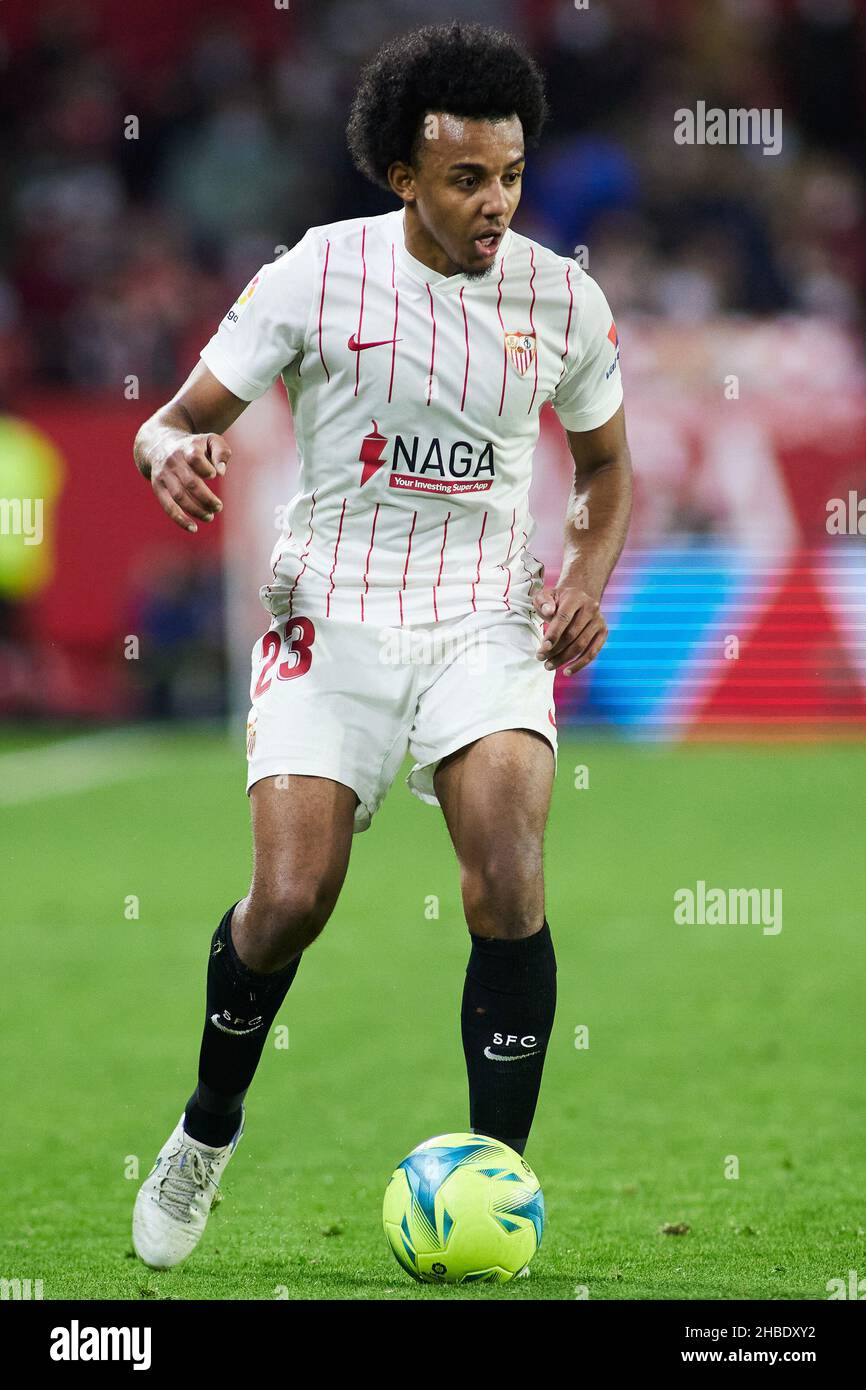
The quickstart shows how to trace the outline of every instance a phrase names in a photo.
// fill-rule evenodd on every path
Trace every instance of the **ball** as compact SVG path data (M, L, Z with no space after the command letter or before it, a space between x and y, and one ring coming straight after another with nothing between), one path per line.
M539 1181L528 1163L517 1152L496 1139L469 1133L452 1133L431 1138L414 1149L394 1170L384 1196L383 1225L391 1250L404 1270L417 1280L427 1283L506 1282L527 1268L541 1241L544 1222L544 1201Z

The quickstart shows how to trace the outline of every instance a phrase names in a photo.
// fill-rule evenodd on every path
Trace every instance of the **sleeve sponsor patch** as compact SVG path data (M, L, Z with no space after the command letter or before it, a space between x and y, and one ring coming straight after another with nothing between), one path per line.
M251 280L229 310L222 322L228 331L233 331L254 295L262 277L262 271L259 271Z

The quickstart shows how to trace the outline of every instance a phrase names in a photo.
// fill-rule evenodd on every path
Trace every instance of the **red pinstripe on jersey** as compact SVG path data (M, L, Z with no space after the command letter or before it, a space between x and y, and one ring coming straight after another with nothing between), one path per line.
M536 271L535 267L534 250L530 245L531 274L529 284L531 295L529 314L530 330L535 336L535 329L533 313L536 299L536 293L534 287L534 283ZM534 363L534 388L527 412L531 412L537 392L538 382L538 341L536 335L535 344L535 349L533 357Z
M482 559L482 543L485 530L488 513L485 509L483 514L482 523L478 541L478 559L476 573L476 578L472 585L472 610L477 612L475 595L477 585L480 581L480 570Z
M443 530L443 537L440 555L440 564L436 583L433 587L433 604L435 619L438 623L439 620L436 596L436 590L439 586L441 582L442 573L444 562L444 556L447 537L448 524L451 518L451 512L449 511L445 519Z
M507 348L505 342L505 333L501 310L502 290L502 285L504 278L504 256L500 266L500 278L498 284L497 311L499 322L503 335L503 371L501 393L498 413L501 417L503 407L506 383L507 363Z
M282 559L289 542L293 539L293 534L291 528L285 538L285 543L279 552L273 563L272 568L273 577L275 582L277 578L277 568ZM273 590L270 584L266 587L269 594Z
M312 493L310 515L308 520L309 532L304 552L301 557L302 565L295 579L289 595L289 616L293 616L293 600L298 583L306 568L306 563L312 543L313 535L313 521L317 498L318 488Z
M399 293L396 286L395 277L395 247L392 241L391 246L391 283L394 290L394 315L392 351L388 397L388 402L391 402L394 377L398 318L399 300Z
M320 359L326 374L326 379L330 381L330 375L324 358L322 346L322 333L323 311L325 296L325 287L330 251L330 241L327 239L325 256L323 268L320 300L318 322L318 347Z
M342 534L347 498L343 498L337 537L334 549L333 563L330 573L330 587L326 601L326 615L330 617L330 602L335 586L334 576L337 563L337 556Z
M506 570L507 576L506 584L502 598L506 608L510 610L510 604L508 597L511 581L511 572L508 566L510 561L512 548L514 541L514 531L516 519L516 507L512 512L512 520L508 552L505 560L499 567Z
M401 589L398 594L400 614L401 626L404 620L403 605L403 593L406 588L406 582L413 537L418 514L417 510L413 512L413 516L408 538L406 554L402 579Z
M531 585L532 577L533 577L526 563L525 557L528 543L528 539L526 531L523 531L522 534L524 543L521 552L521 562L528 579Z
M460 406L460 410L463 410L466 398L470 354L469 341L468 322L464 300L464 288L461 287L459 298L463 315L465 343L465 365L462 394Z
M566 372L566 360L568 351L569 335L573 309L573 295L570 276L570 267L566 264L566 278L569 295L569 307L565 331L565 344L564 349L561 355L562 364L562 368L557 386Z
M366 235L366 225L362 228L361 249L362 273L358 327L356 338L358 343L362 343L362 327L366 278L366 259L365 255ZM361 352L359 350L356 354L356 377L354 395L358 396Z
M426 404L428 408L431 402L436 342L436 324L433 300L431 288L428 281L427 288L432 324L432 332L431 355L427 386L427 397Z
M364 590L360 597L361 611L361 620L365 621L365 594L369 592L369 586L368 579L370 559L374 543L376 525L381 504L377 502L374 512L369 547L366 558L365 569L363 578Z

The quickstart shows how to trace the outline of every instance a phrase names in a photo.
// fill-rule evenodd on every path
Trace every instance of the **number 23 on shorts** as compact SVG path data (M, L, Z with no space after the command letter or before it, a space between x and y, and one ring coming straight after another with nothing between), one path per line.
M303 675L309 670L312 659L312 646L315 639L315 629L312 621L304 616L287 621L285 632L285 646L287 655L277 669L277 678L281 680L294 679ZM254 693L254 699L263 695L271 685L271 670L279 657L283 641L278 631L271 629L262 638L262 654L263 662Z

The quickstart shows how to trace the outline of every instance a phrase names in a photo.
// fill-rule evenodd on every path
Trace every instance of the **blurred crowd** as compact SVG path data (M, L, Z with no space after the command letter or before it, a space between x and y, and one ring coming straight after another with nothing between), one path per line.
M495 23L523 37L546 70L553 116L541 148L531 159L517 226L564 253L585 246L584 264L603 284L617 314L658 314L695 323L721 312L815 312L861 328L866 270L866 13L860 0L644 0L456 0L438 7L416 0L302 0L280 3L188 4L166 21L166 43L142 39L142 1L134 43L117 16L106 26L106 6L82 0L75 5L38 4L25 41L0 39L0 397L23 383L114 390L132 373L144 390L173 388L253 270L316 223L388 209L394 202L354 173L345 149L344 124L360 65L384 38L418 24L455 17ZM709 106L782 108L784 144L775 157L753 147L677 145L673 113L700 100Z

